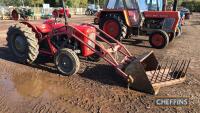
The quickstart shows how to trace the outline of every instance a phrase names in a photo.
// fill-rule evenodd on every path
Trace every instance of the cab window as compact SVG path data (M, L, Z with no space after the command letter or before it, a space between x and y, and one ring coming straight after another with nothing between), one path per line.
M130 9L137 9L137 1L135 0L125 0L127 8Z

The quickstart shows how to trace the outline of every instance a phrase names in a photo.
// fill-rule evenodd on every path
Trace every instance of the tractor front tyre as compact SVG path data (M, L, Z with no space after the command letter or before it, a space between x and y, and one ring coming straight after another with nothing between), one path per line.
M59 50L56 56L55 57L55 64L59 72L64 75L67 76L73 75L77 73L80 67L80 62L78 57L74 51L70 49L66 48Z
M126 37L127 33L127 26L123 23L125 22L121 19L120 15L114 14L110 14L112 15L107 15L104 17L100 19L100 23L99 24L100 29L101 29L112 37L118 40L118 41L122 41L122 39L124 39Z
M167 47L167 46L169 43L169 36L168 35L165 31L160 30L153 32L149 37L149 42L152 47L157 49L161 49Z
M168 33L169 38L169 42L172 42L176 36L176 33L175 33L171 32L173 33Z
M35 61L39 53L39 48L38 39L36 38L36 34L31 30L33 29L24 24L20 23L15 25L14 25L10 27L7 33L7 38L8 46L18 61L22 62L23 63L28 63L30 64Z
M179 27L178 26L176 33L176 37L180 37L182 33L182 29Z

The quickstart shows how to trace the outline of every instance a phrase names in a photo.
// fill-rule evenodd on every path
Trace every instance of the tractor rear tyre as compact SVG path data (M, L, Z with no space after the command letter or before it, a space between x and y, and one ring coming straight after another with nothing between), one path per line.
M20 14L16 11L18 10L13 10L12 13L12 19L17 21L18 20L20 19Z
M86 14L87 16L91 14L89 9L88 8L85 12L85 16Z
M68 76L73 75L77 73L80 67L80 62L78 57L74 51L70 49L66 48L59 50L56 56L55 57L55 64L59 72L61 72L63 75Z
M152 47L157 49L161 49L166 47L169 43L169 36L168 35L165 31L159 30L154 32L149 36L149 42Z
M121 17L120 15L116 14L109 14L111 15L106 15L102 18L100 20L99 25L100 29L101 29L108 34L119 41L122 41L122 39L126 38L127 32L127 27L124 22L124 21Z
M23 63L29 63L29 64L35 61L39 53L39 48L38 39L36 38L36 34L31 30L33 29L24 24L20 23L18 24L14 25L10 27L7 33L7 35L8 47L9 47L16 58L17 60Z
M59 11L55 9L52 13L52 14L54 18L58 18L60 15L59 16Z

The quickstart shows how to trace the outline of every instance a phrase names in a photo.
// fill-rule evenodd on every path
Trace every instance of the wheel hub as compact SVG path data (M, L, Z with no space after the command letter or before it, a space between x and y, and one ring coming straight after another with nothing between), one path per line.
M19 36L17 36L14 42L15 47L17 51L21 53L25 52L26 46L26 42L24 38L25 37Z
M119 35L120 29L118 23L114 20L107 20L104 25L103 28L104 31L110 35L115 38L116 37Z
M59 59L60 59L59 62L59 64L58 64L61 70L63 70L65 72L70 72L68 71L72 70L73 66L72 67L73 64L69 57L64 55L61 55Z
M155 34L153 37L152 42L154 45L159 46L163 44L164 42L164 41L163 37L159 34Z

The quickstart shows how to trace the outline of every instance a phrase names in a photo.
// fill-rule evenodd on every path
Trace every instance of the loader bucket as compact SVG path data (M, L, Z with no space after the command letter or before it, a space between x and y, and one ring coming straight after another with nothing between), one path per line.
M160 88L163 87L172 85L184 82L185 78L186 80L186 75L187 69L190 63L190 60L174 61L172 59L171 63L169 60L162 64L159 64L153 52L148 52L150 53L145 53L145 54L138 57L132 61L124 68L124 72L129 76L132 76L133 80L133 82L131 83L129 83L129 87L132 89L156 95L159 91Z

